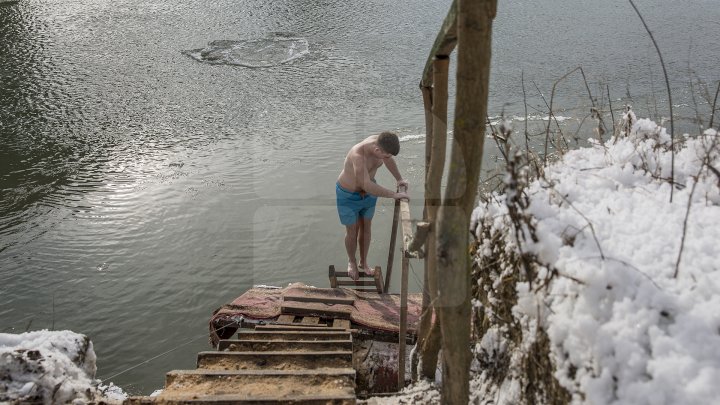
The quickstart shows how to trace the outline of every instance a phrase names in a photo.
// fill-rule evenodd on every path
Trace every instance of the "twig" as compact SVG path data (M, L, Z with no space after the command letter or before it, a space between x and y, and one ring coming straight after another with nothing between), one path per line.
M551 185L549 186L555 194L559 196L576 212L585 219L591 231L593 237L599 250L601 258L605 259L605 257L598 239L591 221L580 211L564 196L559 192Z
M714 114L716 110L716 102L717 104L718 95L720 92L720 82L719 80L712 106L712 108L711 115L708 127L712 129L714 118Z
M521 73L521 82L523 94L524 110L525 115L524 126L524 132L526 147L526 156L528 163L530 161L528 126L527 98L524 82L524 69Z
M611 257L601 258L604 260L612 261L620 263L634 270L649 280L658 290L663 291L663 289L648 275L635 266L623 260ZM592 256L588 257L578 258L578 260L597 259L599 258L596 256Z
M694 182L689 195L687 207L685 216L683 224L683 230L682 234L680 247L674 273L672 278L677 278L679 272L679 268L682 256L685 241L687 232L687 225L691 207L692 205L692 200L696 187L697 183L699 182L699 178L695 178Z
M670 116L671 136L671 179L674 183L674 160L675 156L674 149L674 131L673 108L672 98L669 80L665 65L662 56L660 49L643 17L634 3L633 0L628 0L639 17L656 49L661 63L668 93ZM672 203L674 187L671 186L670 201Z
M606 85L608 99L609 107L611 115L613 130L613 138L616 134L615 129L615 122L614 115L612 107L609 89L609 85Z
M699 183L700 176L705 166L712 167L710 164L710 155L712 151L716 146L719 138L713 138L712 143L705 156L704 157L697 174L694 178L694 182L689 195L684 221L680 247L674 273L673 278L677 278L685 242L687 231L687 227L690 211L692 204L692 200L698 181Z

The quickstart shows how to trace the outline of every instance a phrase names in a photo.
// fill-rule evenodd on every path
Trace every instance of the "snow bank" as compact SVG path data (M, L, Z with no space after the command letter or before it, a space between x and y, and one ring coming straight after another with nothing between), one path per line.
M114 385L102 387L94 377L96 370L96 357L92 343L86 336L68 331L50 331L44 330L19 334L0 334L0 397L0 401L19 402L66 403L70 402L79 403L101 400L108 402L119 402L126 396Z
M610 404L712 404L720 394L720 295L720 273L717 259L720 255L720 157L717 132L709 129L700 137L685 139L675 152L673 199L670 203L671 152L669 134L650 120L637 120L631 111L624 119L633 127L627 137L568 152L560 161L545 168L544 176L521 187L515 186L523 171L507 177L506 191L477 208L472 219L477 226L477 306L488 326L476 325L482 337L474 351L485 366L473 384L500 403L526 402L529 387L534 389L530 396L547 403L549 398L569 400L573 403ZM531 376L533 367L545 367L555 381L542 382L541 372ZM500 367L502 372L492 375L491 367ZM507 304L509 314L498 313Z

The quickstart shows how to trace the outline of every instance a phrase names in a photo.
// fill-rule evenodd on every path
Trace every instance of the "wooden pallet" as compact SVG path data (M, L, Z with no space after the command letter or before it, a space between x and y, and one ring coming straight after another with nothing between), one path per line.
M380 266L375 267L373 274L368 274L365 272L359 272L359 276L358 280L354 280L349 276L348 272L340 272L336 271L334 265L329 265L329 279L331 288L345 287L364 292L376 292L379 294L383 294L383 283L382 272ZM373 286L375 288L365 288L363 287Z

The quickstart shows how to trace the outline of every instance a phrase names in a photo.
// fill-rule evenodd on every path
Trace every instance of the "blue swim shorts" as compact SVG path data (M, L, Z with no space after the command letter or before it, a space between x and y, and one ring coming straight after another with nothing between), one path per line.
M377 197L369 194L361 195L361 193L347 190L336 183L336 198L338 214L342 224L347 226L355 224L359 218L368 219L372 219L377 201Z

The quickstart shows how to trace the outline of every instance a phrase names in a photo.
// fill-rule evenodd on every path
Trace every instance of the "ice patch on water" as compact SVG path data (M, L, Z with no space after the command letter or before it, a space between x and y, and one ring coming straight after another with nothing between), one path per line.
M301 58L309 53L309 45L306 39L288 34L276 34L264 38L241 40L218 40L210 42L205 48L182 51L187 55L198 61L211 64L224 64L256 68L272 67Z

